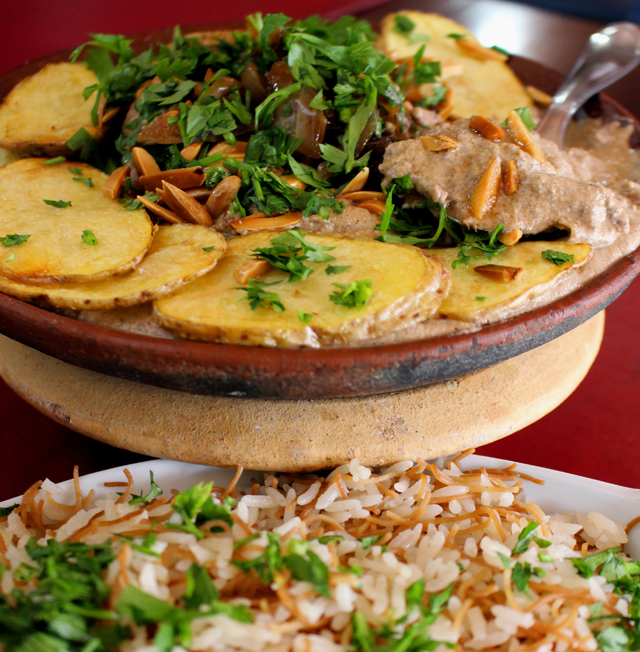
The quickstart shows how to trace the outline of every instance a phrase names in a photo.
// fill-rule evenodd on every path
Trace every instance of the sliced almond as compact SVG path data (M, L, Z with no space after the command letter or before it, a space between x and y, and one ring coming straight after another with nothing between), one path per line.
M339 195L338 197L341 201L345 200L355 202L359 202L367 200L373 200L386 201L386 196L383 192L377 191L362 191L357 191Z
M147 191L153 191L162 186L164 181L176 187L183 189L192 188L200 186L204 183L206 176L204 169L200 167L191 167L172 170L168 170L151 174L140 176L140 182Z
M553 99L550 95L533 86L529 85L525 89L527 93L535 103L541 106L548 106L552 103Z
M501 61L503 62L508 60L508 56L491 48L487 48L475 42L469 41L463 38L455 40L458 47L465 52L470 54L475 57L484 60Z
M201 187L192 188L184 189L186 194L200 202L205 202L210 196L212 192L210 188Z
M508 246L512 246L519 242L523 235L523 231L518 228L513 231L507 232L502 233L499 237L500 242Z
M228 208L242 184L241 179L234 174L223 179L214 189L206 202L205 207L209 214L215 219L221 216Z
M202 143L193 143L183 148L180 152L184 159L188 161L193 161L199 154L202 147Z
M234 276L239 283L243 285L246 285L250 279L255 279L260 277L273 267L265 260L253 259L243 262L234 272Z
M131 173L131 169L129 165L124 165L113 171L107 179L102 187L103 192L110 198L115 199L119 197L122 193L126 180Z
M288 184L288 185L300 190L305 190L307 186L304 182L297 178L295 175L291 174L292 175L286 175L281 177L281 180Z
M497 156L492 159L480 178L470 198L469 205L472 214L477 218L482 219L486 213L490 211L494 204L497 198L500 186L501 174L501 159Z
M508 121L507 130L516 143L520 146L522 150L530 155L536 160L541 163L545 162L545 156L540 147L533 139L529 131L516 111L511 111L508 116Z
M157 174L161 172L161 170L154 158L148 151L140 147L132 147L132 156L133 162L140 176L140 177Z
M496 142L502 140L504 137L505 133L503 129L486 118L482 116L474 116L469 123L469 127L475 132L483 136L487 139Z
M476 266L473 271L484 277L499 282L504 283L512 281L524 270L520 267L514 267L492 264L488 264L486 265Z
M518 168L515 160L509 160L506 164L502 181L504 194L509 196L515 194L518 190L520 181Z
M460 63L441 61L440 66L441 73L439 78L441 82L442 81L454 77L462 75L464 70L464 66Z
M358 203L357 206L359 208L363 208L373 213L384 213L386 209L386 205L385 202L375 199L368 199Z
M254 215L229 223L235 231L243 233L264 230L287 230L296 226L301 221L302 213L296 211L273 217L259 216Z
M247 150L247 142L238 141L235 145L230 145L224 141L218 143L209 151L209 155L217 153L223 154L240 161L243 161Z
M185 222L174 212L156 203L141 195L138 199L150 212L158 216L168 222L174 224L181 224Z
M109 109L100 114L100 126L108 122L114 118L120 111L120 107L113 107Z
M446 135L430 136L425 135L420 137L421 144L425 150L435 152L450 150L454 150L458 148L460 143L454 138Z
M370 171L368 167L364 167L354 178L350 180L343 190L341 194L345 194L362 190L366 184L368 180Z
M213 226L213 221L210 215L204 206L191 197L181 189L165 181L163 183L164 199L171 210L177 214L179 218L186 222L209 226Z

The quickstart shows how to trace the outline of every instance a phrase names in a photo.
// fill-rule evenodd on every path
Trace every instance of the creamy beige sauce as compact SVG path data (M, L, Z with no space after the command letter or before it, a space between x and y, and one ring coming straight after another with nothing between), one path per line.
M428 320L375 341L363 341L361 345L396 343L479 330L484 323L500 321L549 303L570 293L604 271L616 261L640 246L640 185L634 181L640 180L640 154L628 145L633 128L613 122L603 126L600 121L591 119L570 125L565 142L565 151L561 152L551 143L541 143L549 163L533 165L514 144L508 142L509 148L483 147L484 155L488 160L498 151L505 157L517 158L519 167L543 179L554 175L568 179L572 188L579 188L600 203L600 214L596 220L593 212L586 211L586 227L580 224L574 207L553 205L553 226L562 225L571 230L575 241L590 242L595 247L587 262L569 270L554 282L534 289L522 300L484 312L479 311L475 323L438 318ZM143 335L170 338L174 336L154 322L150 303L128 309L77 313L78 318L85 321ZM332 214L329 220L323 220L317 216L305 219L300 226L309 231L345 233L358 237L375 238L378 216L349 205L341 215ZM447 192L468 197L482 169L483 160L468 152L466 177L462 176L461 189L451 189ZM522 224L532 219L528 212L539 200L532 187L528 202L519 203L521 213L505 208L501 215L507 215ZM393 162L383 168L389 178L409 173L410 161L393 157ZM389 150L402 144L418 157L424 150L417 140L390 145ZM427 178L434 168L425 165L419 168L425 178L418 187L425 190L435 186ZM445 177L440 175L441 188L448 188ZM574 199L582 206L583 197L574 195ZM439 194L437 201L451 196ZM228 224L215 225L226 229ZM534 211L533 220L540 213ZM537 229L544 223L539 220Z

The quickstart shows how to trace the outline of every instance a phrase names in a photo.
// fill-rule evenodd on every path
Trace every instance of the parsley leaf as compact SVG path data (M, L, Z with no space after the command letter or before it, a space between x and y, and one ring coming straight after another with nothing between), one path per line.
M54 158L43 161L42 165L47 166L55 165L63 162L67 159L63 156L59 156Z
M365 550L373 546L376 542L382 538L382 535L375 535L361 538L360 541L363 549Z
M325 273L328 275L336 275L344 272L350 269L351 269L352 266L338 266L328 265L325 269Z
M18 504L13 504L6 507L0 507L0 518L6 517L7 516L17 508L21 505Z
M275 312L285 312L285 307L281 302L278 294L271 292L266 292L264 288L270 286L279 284L280 281L269 283L257 281L249 278L248 287L238 287L234 289L245 291L247 294L246 299L250 302L251 310L255 310L259 307L270 307Z
M87 229L82 232L81 238L84 243L91 246L95 246L98 245L98 240L93 231Z
M283 561L280 546L280 540L278 535L274 533L268 532L267 537L268 542L264 553L250 560L232 560L231 563L245 573L249 573L252 570L263 583L269 585L273 580L274 574L282 569L283 565Z
M298 311L298 318L300 322L306 324L310 323L313 318L313 315L308 313L304 313L300 308Z
M530 563L525 563L524 565L518 562L515 565L512 571L512 579L518 591L528 594L529 590L528 583L532 575L532 571Z
M395 26L393 27L393 31L398 34L404 35L408 35L414 30L416 25L410 18L405 15L401 14L396 14L394 17Z
M7 234L6 236L0 238L0 242L3 246L8 247L16 246L21 244L27 241L32 235Z
M465 229L464 234L464 238L460 246L457 258L452 264L452 268L456 269L459 264L468 265L473 258L479 258L478 254L470 253L474 250L480 252L489 260L498 253L507 247L499 241L498 237L504 228L504 224L499 224L492 233L486 232L477 232Z
M354 281L349 285L334 283L333 286L340 288L331 294L329 298L333 303L350 308L362 309L371 297L372 291L372 282L369 278L364 280Z
M191 609L198 609L201 605L205 605L209 606L219 598L219 592L215 587L209 575L204 567L200 566L196 563L193 563L187 573L187 581L186 592L182 599L186 608Z
M517 114L518 114L529 131L532 131L537 127L532 118L529 107L523 107L514 109ZM508 122L507 118L502 124L502 126L507 126Z
M573 558L570 560L580 575L586 578L590 577L595 573L598 568L602 566L613 558L615 553L621 552L621 548L617 547L618 548L611 548L588 556L583 558Z
M214 246L216 245L210 245L212 246L203 247L202 250L206 252L214 251L216 247Z
M552 263L559 266L567 262L573 263L575 262L575 258L573 254L568 254L558 251L550 249L543 251L541 255L543 259L549 260Z
M146 496L141 492L139 496L134 495L129 501L129 505L141 504L150 502L157 497L163 494L162 489L154 482L153 471L150 471L150 490Z
M71 205L71 201L66 202L63 200L50 200L44 199L43 201L44 203L53 207L59 208L63 208L70 207Z
M77 177L73 177L72 180L85 184L86 186L90 188L94 187L94 184L91 178Z
M329 585L329 570L326 564L313 552L309 548L308 542L292 539L289 543L289 552L291 553L284 558L284 564L291 572L293 578L299 581L304 581L310 583L313 588L317 593L326 597L331 597L331 593Z
M539 527L538 523L532 521L522 530L513 549L512 554L520 554L527 551L534 536L535 530Z

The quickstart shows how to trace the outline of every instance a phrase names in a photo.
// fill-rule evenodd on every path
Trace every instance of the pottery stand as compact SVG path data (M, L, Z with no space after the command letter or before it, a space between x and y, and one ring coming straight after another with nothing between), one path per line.
M433 458L454 453L502 438L536 421L562 403L582 381L598 353L604 329L604 313L600 313L581 326L540 347L489 368L454 380L416 389L386 395L314 401L283 401L199 396L143 385L72 366L0 335L0 375L21 397L50 417L75 431L115 446L152 456L214 466L243 466L252 470L305 471L336 466L356 457L366 465L383 465L407 458Z

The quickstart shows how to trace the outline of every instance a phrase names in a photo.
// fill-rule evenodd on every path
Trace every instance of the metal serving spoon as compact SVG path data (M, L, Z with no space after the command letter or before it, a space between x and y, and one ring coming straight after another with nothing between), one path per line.
M567 77L555 95L551 104L545 113L536 130L539 135L554 142L562 148L564 133L570 119L586 100L627 74L640 63L640 28L633 23L613 23L602 30L591 35L587 44Z

